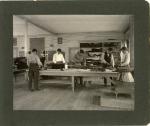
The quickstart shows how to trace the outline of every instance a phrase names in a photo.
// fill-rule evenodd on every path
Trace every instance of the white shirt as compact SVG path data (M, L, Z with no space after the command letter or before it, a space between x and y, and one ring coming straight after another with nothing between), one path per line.
M122 61L121 66L125 66L129 65L130 61L130 54L127 50L125 53L121 53L121 63Z
M29 65L31 63L36 63L40 66L42 66L42 64L38 56L37 55L32 53L33 54L28 55L27 60L27 64Z
M56 53L53 55L53 62L55 63L63 61L61 62L65 63L65 60L63 54L59 53L60 54Z
M115 64L113 53L111 56L111 64L113 68Z

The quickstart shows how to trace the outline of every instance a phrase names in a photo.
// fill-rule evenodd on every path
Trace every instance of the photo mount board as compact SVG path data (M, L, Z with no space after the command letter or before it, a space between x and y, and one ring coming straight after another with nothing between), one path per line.
M0 51L0 89L0 125L7 126L15 125L16 126L38 126L61 125L104 125L126 125L124 124L133 125L144 125L148 124L148 89L148 54L149 45L148 42L148 12L149 10L147 2L134 0L128 1L121 1L117 0L113 1L109 0L107 1L62 1L24 2L0 2ZM23 110L13 111L13 76L11 67L13 63L13 25L13 15L52 15L56 14L61 15L113 15L134 15L134 36L135 40L134 43L135 65L135 80L136 84L135 89L135 111L72 111L31 111Z

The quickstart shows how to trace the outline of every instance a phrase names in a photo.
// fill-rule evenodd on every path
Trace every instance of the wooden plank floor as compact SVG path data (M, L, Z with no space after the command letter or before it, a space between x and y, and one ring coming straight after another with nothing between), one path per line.
M75 89L75 93L73 93L71 89L71 85L51 84L42 84L40 85L41 89L40 91L36 91L32 92L28 90L28 86L26 81L24 81L23 77L19 77L15 83L14 84L13 106L14 110L131 110L129 109L115 108L107 107L103 107L98 105L94 105L92 101L94 95L100 95L100 90L103 89L104 89L104 87L99 85L92 85L88 87L79 87Z

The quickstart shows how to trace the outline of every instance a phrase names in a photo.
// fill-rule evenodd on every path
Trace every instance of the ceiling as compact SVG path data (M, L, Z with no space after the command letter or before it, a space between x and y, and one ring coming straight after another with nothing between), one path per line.
M124 32L129 25L129 21L130 17L129 15L20 15L14 17L14 24L19 24L24 23L18 18L22 17L21 18L26 20L34 24L39 27L44 29L52 33L70 33L89 32Z

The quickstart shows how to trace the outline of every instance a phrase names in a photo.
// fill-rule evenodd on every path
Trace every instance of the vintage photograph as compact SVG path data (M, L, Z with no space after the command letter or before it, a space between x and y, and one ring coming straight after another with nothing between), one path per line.
M128 111L133 111L135 102L134 95L135 86L134 69L134 15L13 15L13 90L13 110L96 110L101 111L105 110Z

